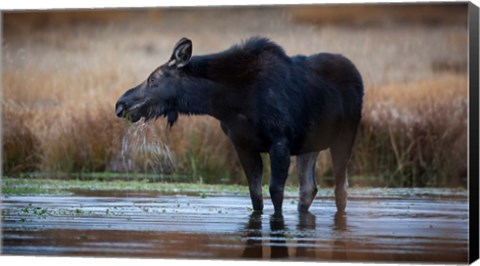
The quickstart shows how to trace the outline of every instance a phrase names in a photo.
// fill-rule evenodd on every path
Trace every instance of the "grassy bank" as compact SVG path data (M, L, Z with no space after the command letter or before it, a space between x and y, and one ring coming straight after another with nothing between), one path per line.
M95 179L81 180L37 179L3 177L1 183L1 192L3 197L15 196L38 195L70 195L76 192L103 192L114 193L123 192L142 193L140 192L163 194L186 194L201 197L206 197L218 195L240 195L249 196L248 187L243 185L212 184L194 183L170 182L152 182L148 179L130 180L115 180L103 181ZM362 197L400 197L398 198L411 197L434 196L441 197L467 197L467 190L463 188L400 188L402 189L388 188L350 187L349 194L351 198ZM332 187L319 187L317 198L334 196ZM292 185L285 186L285 196L298 198L298 186ZM262 187L265 198L269 196L268 185Z

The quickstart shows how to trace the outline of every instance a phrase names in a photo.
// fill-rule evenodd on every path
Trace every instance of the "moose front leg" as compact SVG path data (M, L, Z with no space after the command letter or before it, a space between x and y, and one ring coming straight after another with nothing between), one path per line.
M287 140L281 140L274 142L269 152L271 164L271 176L270 185L269 189L272 202L274 206L275 213L279 214L282 213L282 206L284 194L284 190L285 182L288 176L288 171L290 163L290 151L287 144Z
M248 181L250 195L252 203L253 209L256 212L262 212L263 210L262 182L263 164L262 159L259 153L244 150L238 147L236 147L237 154L244 170Z

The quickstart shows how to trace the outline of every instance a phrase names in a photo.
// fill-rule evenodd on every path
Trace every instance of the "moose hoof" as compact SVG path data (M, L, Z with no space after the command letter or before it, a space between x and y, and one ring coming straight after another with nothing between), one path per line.
M335 198L337 209L340 212L344 212L347 204L347 191L344 189L335 189Z
M310 206L308 205L299 204L297 207L298 212L301 213L307 213L309 209Z
M318 191L319 190L315 187L313 188L305 191L301 191L300 195L300 199L297 208L298 212L302 213L303 212L308 212L309 209L312 204L315 197Z
M263 213L263 209L261 210L254 210L256 209L252 210L252 215L262 215Z
M263 212L264 206L263 207L263 202L259 202L261 203L253 204L252 208L253 206L253 211L255 212L259 212L259 213Z

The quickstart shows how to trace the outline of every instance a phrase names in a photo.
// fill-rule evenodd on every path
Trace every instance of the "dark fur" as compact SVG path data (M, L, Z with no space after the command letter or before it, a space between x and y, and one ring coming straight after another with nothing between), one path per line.
M284 185L291 155L300 155L330 148L334 143L338 143L340 158L349 157L356 130L361 118L363 88L361 76L353 64L341 55L324 53L307 56L287 56L282 48L265 38L252 38L221 53L190 57L178 52L182 56L178 61L189 58L189 62L180 67L167 63L155 70L145 82L127 92L117 102L117 116L129 116L133 122L144 116L146 120L167 115L169 125L173 125L179 114L208 114L218 119L221 123L222 128L236 148L249 180L250 190L254 194L261 176L259 170L262 166L257 157L259 153L268 152L271 158L272 168L272 180L270 190L276 211L280 211ZM263 208L263 204L258 203L260 195L251 195L255 210ZM142 101L146 102L136 110L127 112L129 108ZM189 50L187 39L182 39L176 46L186 45Z

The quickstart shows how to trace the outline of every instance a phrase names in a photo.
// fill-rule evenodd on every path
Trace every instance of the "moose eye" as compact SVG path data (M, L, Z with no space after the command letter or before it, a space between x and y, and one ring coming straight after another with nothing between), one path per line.
M150 76L152 77L149 77L148 82L151 83L155 81L155 77L154 76Z

